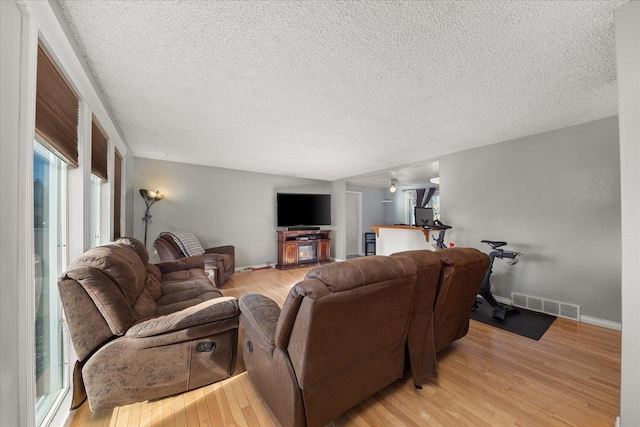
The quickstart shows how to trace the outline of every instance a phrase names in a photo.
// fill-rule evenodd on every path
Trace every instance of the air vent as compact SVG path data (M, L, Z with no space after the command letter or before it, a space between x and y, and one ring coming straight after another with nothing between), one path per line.
M572 319L578 320L580 318L579 307L580 306L574 305L561 303L560 306L560 316L565 317Z
M531 297L527 297L527 308L532 309L530 310L542 312L543 310L543 300L539 298Z
M553 301L545 300L543 304L543 312L555 315L557 316L561 314L560 309L561 304L557 302Z
M527 297L523 295L512 293L512 304L516 306L522 307L526 307L527 305Z
M578 321L580 321L580 306L531 296L516 293L512 293L511 296L513 305L534 311L541 312L556 316L567 318Z

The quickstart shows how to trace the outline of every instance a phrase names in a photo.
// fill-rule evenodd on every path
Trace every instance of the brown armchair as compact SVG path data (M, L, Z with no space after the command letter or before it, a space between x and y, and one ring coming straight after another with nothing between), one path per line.
M73 262L57 283L74 347L78 358L74 370L73 407L79 406L87 396L92 411L170 395L200 387L228 377L233 372L237 348L238 308L236 298L225 297L210 283L203 270L193 263L178 261L148 265L148 254L143 244L132 238L123 238L114 243L92 248Z
M409 319L416 286L416 267L411 261L400 257L396 258L373 256L320 266L310 270L305 279L292 287L282 309L272 300L262 295L252 294L242 296L239 302L241 313L240 321L243 327L243 351L245 365L250 378L275 415L283 426L321 426L337 417L372 394L403 376L405 349Z
M235 246L229 245L204 249L204 254L192 257L188 257L170 234L163 234L161 233L155 241L153 245L157 252L159 257L162 262L170 261L185 258L191 258L200 265L214 285L219 288L231 277L235 270Z

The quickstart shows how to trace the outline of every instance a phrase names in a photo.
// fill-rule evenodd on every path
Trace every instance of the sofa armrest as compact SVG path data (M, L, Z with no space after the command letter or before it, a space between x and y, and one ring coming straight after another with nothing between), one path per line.
M205 262L210 261L208 262L213 262L217 263L218 262L222 262L224 257L224 254L218 253L205 253L205 254L201 256L204 258Z
M232 245L224 245L226 246L222 246L210 248L205 249L205 254L225 254L234 256L235 254L235 247Z
M265 296L257 294L246 294L241 297L239 301L239 305L241 313L241 322L247 322L252 329L261 335L261 338L272 347L275 346L275 334L277 325L281 310L276 302Z
M177 259L170 261L163 262L155 264L163 275L171 272L196 268L204 269L204 256L194 256L192 257L186 257Z
M221 297L215 299L206 301L191 307L189 307L177 312L143 321L134 325L126 332L126 336L134 338L144 338L163 334L192 327L198 325L219 321L237 316L239 312L237 300L233 297Z
M222 286L223 281L219 280L222 278L224 270L224 266L221 254L209 254L205 253L203 256L204 263L203 267L206 275L214 286L214 287L218 288Z

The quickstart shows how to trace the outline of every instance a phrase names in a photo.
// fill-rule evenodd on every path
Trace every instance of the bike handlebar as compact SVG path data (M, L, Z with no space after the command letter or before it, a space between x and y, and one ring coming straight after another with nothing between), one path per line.
M434 220L435 227L429 227L429 228L433 229L437 229L446 230L451 229L454 227L445 224L443 223L439 220Z

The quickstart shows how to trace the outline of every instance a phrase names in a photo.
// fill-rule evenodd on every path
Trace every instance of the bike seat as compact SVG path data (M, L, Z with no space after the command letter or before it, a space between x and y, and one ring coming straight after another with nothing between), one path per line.
M497 241L483 240L480 242L489 244L492 248L493 249L499 248L499 247L507 245L507 242L501 241Z

